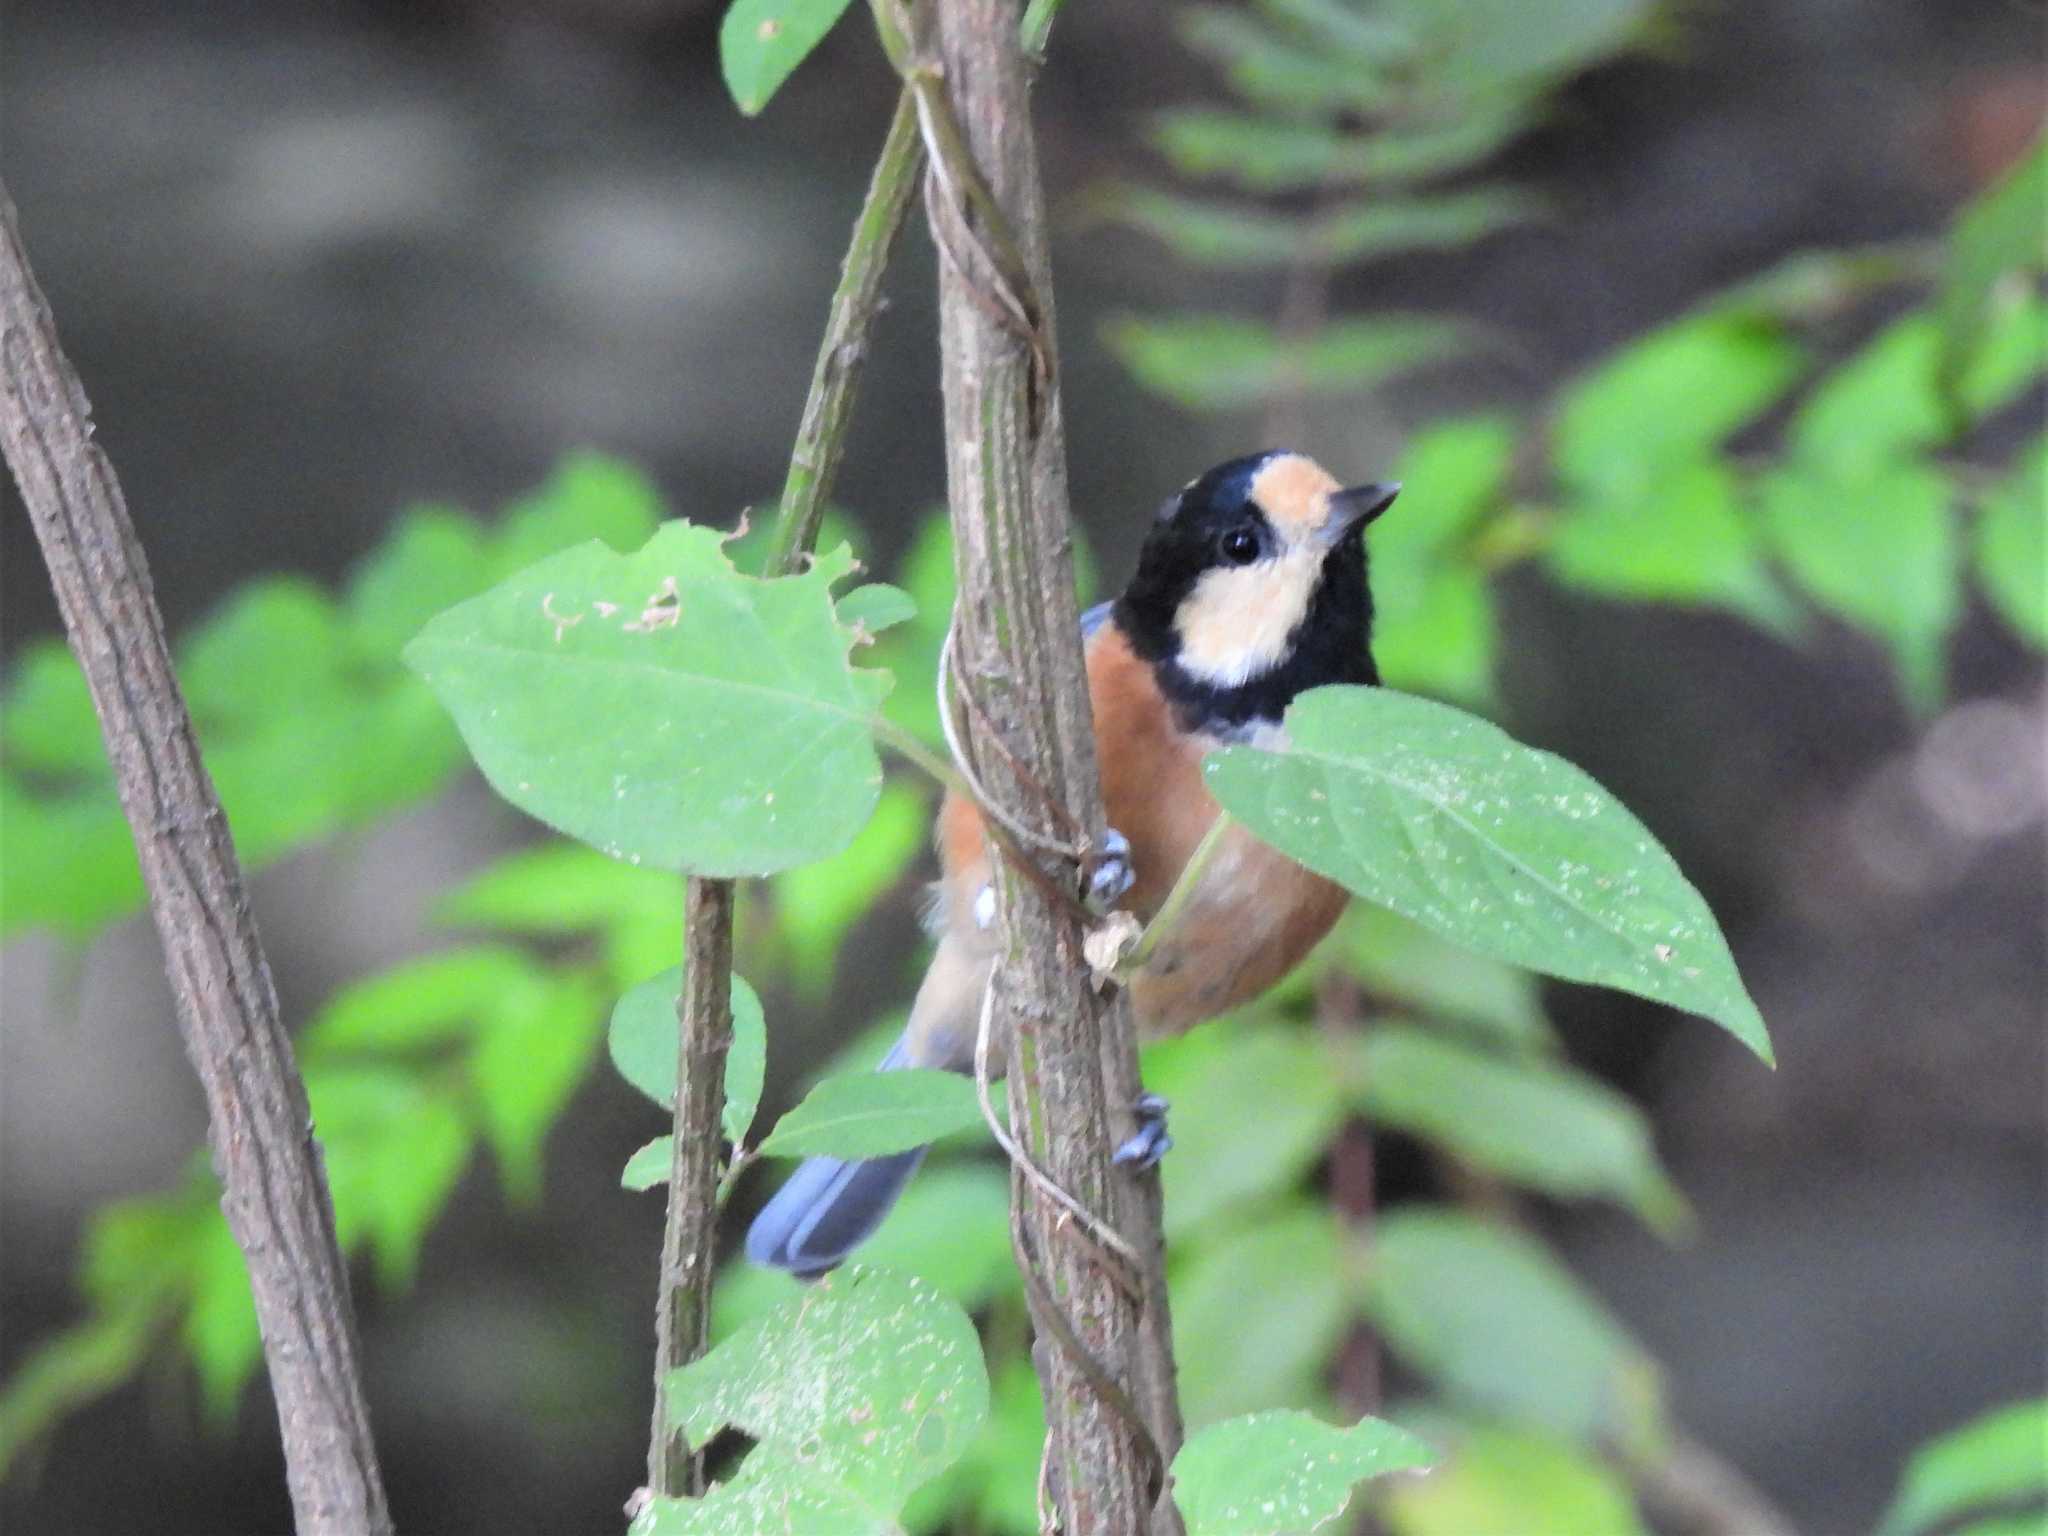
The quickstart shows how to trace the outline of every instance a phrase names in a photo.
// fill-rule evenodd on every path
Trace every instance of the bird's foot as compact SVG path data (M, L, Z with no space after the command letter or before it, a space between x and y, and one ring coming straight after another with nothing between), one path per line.
M1138 1130L1116 1150L1112 1159L1115 1164L1129 1166L1141 1171L1156 1167L1173 1143L1167 1129L1168 1101L1153 1092L1143 1092L1132 1107L1138 1121Z
M1087 877L1086 905L1098 915L1107 914L1133 886L1135 879L1128 839L1114 828L1108 828Z

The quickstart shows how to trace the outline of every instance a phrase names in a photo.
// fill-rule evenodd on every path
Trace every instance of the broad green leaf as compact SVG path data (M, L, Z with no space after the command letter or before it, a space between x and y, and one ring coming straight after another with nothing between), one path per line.
M495 1011L485 1019L469 1064L483 1128L498 1161L502 1178L512 1199L529 1202L540 1197L541 1142L583 1080L603 1037L603 997L593 977L581 972L560 971L551 976L549 985L517 1006Z
M798 1463L814 1482L875 1516L893 1517L910 1493L960 1458L988 1416L989 1386L979 1340L965 1312L921 1280L859 1265L836 1270L668 1378L673 1423L697 1446L728 1424L756 1440L755 1457L766 1451Z
M526 952L506 946L474 945L422 957L349 985L329 999L308 1027L303 1047L309 1058L359 1051L393 1052L422 1049L471 1032L481 1016L545 987L548 973Z
M964 1076L937 1070L916 1068L881 1072L855 1073L824 1078L780 1120L758 1148L763 1155L785 1157L824 1155L853 1159L877 1157L912 1149L981 1121L981 1113L973 1082Z
M476 1136L456 1100L431 1088L432 1079L414 1071L383 1064L322 1067L308 1073L308 1090L333 1196L339 1237L345 1252L366 1241L372 1246L381 1281L402 1289L413 1280L424 1238L470 1163Z
M1361 1109L1377 1124L1403 1130L1445 1148L1472 1165L1557 1196L1606 1196L1630 1206L1650 1225L1668 1236L1684 1230L1690 1219L1685 1202L1658 1162L1647 1121L1633 1103L1587 1076L1568 1069L1498 1056L1422 1030L1382 1025L1357 1041L1362 1067Z
M620 553L641 547L667 515L659 493L644 471L629 463L585 450L564 456L541 486L509 507L492 543L493 576L501 579L547 557L596 538Z
M493 567L482 528L474 519L451 509L427 506L410 509L396 523L391 533L352 572L344 601L344 612L353 646L363 658L394 665L403 647L434 614L473 595L487 586Z
M925 845L928 810L925 797L903 782L885 785L873 816L848 847L830 858L783 872L774 882L776 931L789 947L800 988L814 1000L821 1000L831 979L833 961L854 924L899 881Z
M1553 1052L1557 1043L1543 1010L1537 983L1527 971L1475 954L1382 907L1355 903L1341 921L1335 946L1374 997L1426 1011L1436 1019L1463 1026L1495 1046L1526 1054Z
M2003 176L1962 210L1949 235L1946 265L1935 304L1942 335L1939 379L1952 397L1984 333L1991 294L2001 278L2015 269L2038 271L2044 266L2044 228L2048 228L2048 138L2043 138Z
M1371 558L1377 571L1385 571L1389 562L1407 563L1445 554L1504 498L1508 490L1516 446L1516 430L1508 419L1491 415L1457 418L1416 432L1403 450L1393 477L1404 487L1394 509L1373 524L1368 536Z
M1344 1117L1344 1089L1319 1041L1295 1028L1236 1029L1218 1022L1146 1048L1143 1074L1149 1087L1171 1101L1175 1148L1162 1165L1167 1233L1176 1242L1234 1207L1264 1200L1291 1188L1320 1157ZM1247 1124L1259 1127L1256 1137L1243 1134Z
M852 569L844 547L796 576L766 582L735 571L713 530L673 522L631 556L592 542L545 560L436 618L404 653L454 716L487 779L515 805L618 858L715 876L760 875L828 854L850 842L875 804L881 777L869 725L888 678L850 666L851 635L834 613L830 588Z
M869 583L853 589L838 600L836 607L841 622L851 628L857 628L871 637L915 617L918 609L910 594L897 587L882 583Z
M1971 1512L2048 1494L2048 1398L2014 1403L1987 1413L1916 1451L1905 1469L1898 1493L1879 1526L1880 1536L1911 1536L1941 1528Z
M1427 1478L1403 1479L1388 1488L1379 1515L1392 1536L1649 1536L1624 1479L1590 1454L1558 1439L1527 1429L1484 1425L1472 1427Z
M31 795L10 774L0 773L0 824L5 826L5 856L0 858L0 936L10 936L26 928L47 926L81 938L137 907L143 898L143 886L128 826L122 814L111 781L52 796Z
M840 1488L815 1478L797 1458L784 1452L757 1450L745 1460L736 1474L696 1499L654 1497L630 1523L627 1536L798 1536L802 1533L831 1532L833 1536L902 1536L899 1523L864 1506Z
M1185 262L1224 268L1261 269L1305 261L1338 266L1401 251L1457 249L1540 215L1544 205L1533 195L1511 187L1493 186L1417 198L1377 198L1360 206L1302 217L1197 200L1135 187L1114 188L1101 195L1097 204L1108 217L1155 237Z
M1598 494L1571 506L1548 545L1545 561L1563 583L1598 595L1664 603L1690 603L1722 606L1778 624L1787 622L1787 603L1771 584L1760 560L1762 539L1741 505L1741 487L1731 469L1714 459L1669 464L1644 491L1624 497Z
M1342 1429L1298 1410L1257 1413L1211 1426L1192 1435L1173 1459L1173 1497L1185 1520L1188 1536L1293 1536L1322 1529L1342 1516L1359 1481L1398 1471L1427 1468L1436 1457L1429 1446L1410 1433L1384 1421L1368 1417Z
M1821 608L1889 644L1906 698L1923 713L1936 707L1945 689L1945 645L1962 605L1962 549L1950 510L1951 489L1938 469L1924 462L1862 460L1790 465L1765 477L1761 485L1761 505L1769 541L1796 581Z
M750 116L758 114L784 82L825 37L847 7L849 0L734 0L726 12L720 31L720 60L726 84L741 112Z
M45 638L28 642L20 652L7 683L4 703L0 703L0 748L9 767L23 773L112 784L99 726L85 677L68 647L61 641Z
M347 653L339 610L327 593L300 577L264 578L237 590L179 649L178 680L200 729L273 724L280 719L280 701L289 700L296 709L341 692Z
M615 1067L629 1083L662 1106L673 1109L677 1079L679 1044L678 1014L682 969L675 967L632 988L619 1001L612 1013L608 1036L609 1051ZM727 1054L722 1126L728 1139L739 1144L753 1123L765 1075L766 1032L763 1010L757 994L745 979L734 973L731 979L732 1041Z
M1550 754L1521 746L1492 724L1449 707L1376 688L1332 687L1305 693L1286 711L1287 745L1274 751L1232 746L1205 759L1205 777L1221 805L1263 839L1318 872L1466 947L1565 979L1615 987L1692 1011L1720 1023L1769 1062L1768 1035L1706 903L1643 825L1581 770Z
M1192 410L1243 408L1283 388L1325 393L1364 390L1398 374L1472 351L1479 333L1466 322L1423 316L1386 315L1330 322L1304 341L1284 339L1262 322L1224 316L1195 314L1175 316L1119 316L1105 323L1102 337L1142 385Z
M1806 353L1777 327L1740 314L1711 310L1676 322L1624 347L1564 391L1553 435L1553 455L1560 477L1577 492L1602 491L1623 502L1643 497L1660 474L1676 464L1696 461L1773 405L1807 370Z
M1319 1385L1353 1315L1337 1220L1329 1209L1293 1199L1249 1226L1226 1228L1173 1266L1170 1289L1180 1390L1188 1422L1197 1426L1243 1412L1278 1407L1320 1396Z
M634 1152L622 1170L621 1187L629 1191L642 1192L665 1185L671 1171L673 1156L673 1135L662 1135L645 1144Z
M1442 1209L1407 1207L1383 1216L1375 1231L1366 1304L1387 1345L1454 1399L1482 1409L1532 1421L1579 1439L1610 1438L1641 1446L1661 1433L1660 1389L1655 1366L1612 1318L1535 1240L1495 1224Z
M561 840L549 840L500 858L440 899L433 912L437 922L533 935L577 934L655 908L681 926L681 899L675 881L660 872L624 866L583 845Z
M2048 436L2040 436L2021 455L2009 478L1985 500L1975 530L1975 569L1979 583L1995 609L2015 632L2038 647L2048 645Z

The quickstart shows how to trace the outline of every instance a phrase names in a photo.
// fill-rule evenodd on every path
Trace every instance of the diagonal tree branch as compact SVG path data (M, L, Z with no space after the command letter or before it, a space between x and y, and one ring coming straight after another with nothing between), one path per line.
M306 1097L252 916L237 856L177 682L143 554L112 467L93 440L89 406L75 372L60 349L51 312L26 263L11 199L0 186L0 439L47 562L71 644L85 672L147 885L187 1052L204 1089L223 1211L248 1268L283 1439L287 1477L299 1536L382 1535L392 1531L358 1372L358 1344L329 1192Z

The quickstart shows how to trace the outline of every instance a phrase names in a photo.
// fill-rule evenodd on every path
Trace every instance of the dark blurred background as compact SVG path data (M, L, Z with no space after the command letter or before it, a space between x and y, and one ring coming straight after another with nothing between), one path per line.
M14 6L0 59L0 172L123 481L174 629L261 571L339 575L408 500L495 508L580 444L639 459L688 515L719 522L776 490L837 261L895 90L866 27L842 27L756 122L741 120L717 79L717 6L685 0L204 0ZM1575 1055L1651 1106L1661 1148L1701 1214L1700 1241L1672 1250L1599 1209L1556 1210L1551 1236L1668 1367L1674 1412L1817 1534L1866 1528L1911 1446L1987 1405L2041 1389L2048 1346L2042 671L1978 611L1954 645L1952 703L1927 723L1905 713L1878 648L1837 629L1794 651L1729 618L1595 604L1527 578L1510 584L1503 691L1508 723L1589 768L1653 825L1713 901L1780 1047L1770 1076L1718 1032L1620 998L1576 992L1553 1000ZM2009 0L1755 0L1683 8L1664 48L1583 80L1510 166L1562 203L1563 217L1456 256L1398 261L1345 301L1466 311L1514 334L1516 354L1314 415L1307 448L1353 479L1388 461L1408 427L1458 404L1529 402L1600 351L1790 250L1930 232L2034 133L2043 105L2041 11ZM408 1530L609 1530L643 1463L657 1207L617 1192L617 1166L647 1129L626 1088L597 1072L549 1145L546 1200L519 1213L473 1173L403 1298L360 1287L375 1417L394 1504ZM70 1312L80 1223L97 1202L166 1185L204 1132L147 924L130 921L80 956L37 938L5 951L0 1111L0 1372ZM1254 446L1248 424L1190 419L1139 393L1094 339L1113 306L1169 306L1189 279L1134 236L1088 227L1078 193L1104 174L1157 174L1135 131L1144 111L1213 88L1197 60L1164 43L1165 5L1072 3L1036 97L1055 233L1076 506L1115 582L1150 507L1199 467ZM0 1497L9 1533L278 1531L288 1526L271 1405L259 1387L226 1437L198 1429L188 1382L171 1369L76 1418ZM340 982L432 943L421 916L433 891L529 833L517 816L474 786L369 837L295 858L257 881L257 904L288 1012L300 1017ZM883 567L942 489L929 245L915 224L897 268L840 492ZM9 484L0 534L6 652L57 627L42 569ZM789 1026L812 1039L865 1022L901 971L900 952L842 966L831 1008Z

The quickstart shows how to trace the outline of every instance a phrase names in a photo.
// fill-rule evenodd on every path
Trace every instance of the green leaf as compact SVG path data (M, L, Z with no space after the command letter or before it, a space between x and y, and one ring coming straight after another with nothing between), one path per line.
M734 0L726 12L720 31L720 61L726 85L743 114L758 115L784 82L825 37L847 7L849 0Z
M1231 269L1264 269L1304 261L1340 266L1400 251L1458 249L1539 215L1544 205L1531 194L1511 187L1491 186L1422 198L1378 198L1364 205L1301 218L1197 200L1134 187L1111 188L1097 198L1106 216L1157 238L1185 262Z
M789 945L799 985L814 1000L821 1000L831 979L832 965L849 930L897 883L926 844L927 805L924 796L900 781L884 786L873 816L847 848L830 858L789 870L776 877L774 887L777 932Z
M4 703L0 705L0 739L8 766L20 772L112 784L98 722L84 675L68 647L62 641L44 638L28 642L21 650L8 681Z
M1594 1457L1565 1442L1531 1430L1487 1425L1468 1430L1447 1461L1425 1478L1404 1479L1389 1488L1379 1514L1392 1536L1650 1536L1624 1480Z
M487 778L513 804L618 858L715 876L760 875L829 854L851 841L873 807L882 780L869 725L888 678L850 666L851 633L836 618L830 588L852 569L843 547L799 575L768 582L742 575L730 564L714 531L674 522L629 557L592 542L548 559L436 618L404 653L451 712Z
M496 535L491 574L501 578L593 538L621 552L642 546L666 515L660 495L647 475L635 465L586 450L565 456L539 488L510 507Z
M1619 501L1641 500L1659 476L1676 464L1696 461L1780 399L1807 369L1806 353L1777 327L1741 314L1711 310L1679 321L1627 346L1565 390L1553 434L1553 456L1561 479L1580 493L1600 491Z
M1191 410L1232 409L1255 405L1277 390L1298 389L1315 392L1362 391L1396 375L1474 350L1479 334L1466 322L1423 316L1384 315L1330 322L1306 340L1286 340L1262 322L1217 315L1114 316L1104 325L1103 338L1141 385Z
M642 1192L665 1185L671 1171L673 1155L673 1135L663 1135L645 1144L634 1152L622 1170L621 1187L629 1191Z
M300 577L271 577L238 589L206 623L179 647L178 678L196 722L202 727L269 725L278 720L281 700L299 706L340 692L346 652L339 610L324 591Z
M2048 435L2037 437L2022 454L2007 480L1986 499L1975 528L1975 567L1978 580L1994 608L2017 634L2037 647L2048 646Z
M1610 986L1690 1010L1721 1024L1769 1062L1768 1035L1707 905L1644 826L1581 770L1550 754L1521 746L1492 724L1449 707L1376 688L1339 687L1311 690L1286 711L1287 745L1274 751L1232 746L1205 759L1207 783L1223 807L1266 841L1318 872L1470 949L1566 979Z
M2044 264L2043 228L2048 226L2048 138L2043 138L2002 177L1963 209L1950 232L1946 265L1935 304L1942 335L1938 377L1951 398L1985 332L1990 301L2000 279L2013 270L2040 271Z
M0 1480L5 1478L21 1454L69 1416L123 1384L140 1370L159 1325L155 1310L147 1306L129 1306L117 1311L97 1314L75 1326L35 1339L15 1362L0 1389Z
M1374 584L1378 592L1372 648L1382 677L1387 685L1476 707L1492 701L1500 639L1492 592L1483 574L1466 565L1440 564L1403 582L1384 578Z
M1879 1527L1879 1536L1910 1536L1945 1526L1962 1516L1991 1506L2041 1497L2048 1489L2048 1398L2013 1403L1987 1413L1916 1451L1905 1469L1899 1490Z
M616 1068L629 1083L663 1107L674 1107L679 1051L678 1010L683 970L679 965L634 987L621 998L612 1013L608 1037L610 1056ZM742 1143L757 1110L765 1074L766 1035L764 1013L757 994L745 979L734 973L731 979L732 1044L728 1048L722 1126L729 1141Z
M896 625L914 619L918 608L910 594L897 587L881 583L869 583L854 589L839 599L836 606L841 623L873 637Z
M980 1122L981 1114L973 1082L960 1074L916 1068L882 1072L854 1073L824 1078L779 1121L757 1150L765 1156L792 1157L823 1155L852 1159L879 1157L916 1148Z
M1659 1385L1654 1365L1611 1317L1536 1241L1496 1225L1447 1210L1407 1207L1382 1217L1375 1232L1366 1305L1388 1345L1452 1397L1483 1409L1530 1420L1582 1440L1606 1437L1641 1445L1660 1433Z
M1435 1458L1429 1446L1410 1433L1384 1421L1368 1417L1341 1429L1300 1411L1270 1411L1215 1424L1191 1436L1173 1459L1173 1497L1185 1520L1188 1536L1286 1536L1318 1530L1341 1517L1358 1482L1397 1471L1427 1468Z
M1197 1426L1243 1412L1278 1407L1320 1395L1319 1385L1353 1315L1336 1217L1325 1207L1310 1207L1293 1198L1251 1225L1226 1229L1174 1265L1170 1288L1180 1389L1188 1422Z
M630 1524L627 1536L796 1536L800 1533L831 1532L835 1536L902 1536L898 1522L863 1506L857 1499L832 1483L814 1477L802 1463L783 1452L758 1450L749 1456L735 1475L697 1499L652 1498Z
M461 1107L450 1095L433 1091L423 1074L390 1065L353 1064L345 1067L326 1066L307 1074L316 1131L321 1138L341 1243L345 1251L366 1240L374 1249L380 1280L397 1289L411 1284L425 1236L469 1164L476 1137Z
M979 1340L965 1311L917 1279L852 1265L822 1278L667 1379L674 1423L694 1446L703 1444L728 1425L756 1440L755 1457L771 1452L775 1462L761 1474L786 1489L788 1463L802 1470L810 1484L881 1518L895 1514L911 1492L959 1459L988 1417L989 1385Z
M529 1202L540 1195L541 1143L584 1078L599 1047L603 1023L602 996L593 978L584 973L564 971L552 974L546 987L522 1000L523 1006L503 1008L488 1016L471 1057L470 1070L483 1125L511 1197Z
M545 986L547 973L529 954L507 946L474 945L426 956L349 985L329 999L308 1027L303 1048L310 1059L354 1051L406 1051L430 1046L470 1033L479 1019L504 1006L519 1006L525 997Z
M1176 1242L1234 1208L1291 1189L1322 1154L1344 1116L1344 1090L1318 1040L1295 1028L1238 1029L1216 1022L1146 1048L1143 1073L1148 1086L1173 1103L1174 1152L1161 1164L1168 1236ZM1247 1124L1259 1127L1256 1137L1243 1134Z
M1487 415L1452 419L1417 432L1406 444L1393 475L1404 487L1395 511L1375 522L1368 535L1374 567L1384 570L1388 561L1418 562L1451 552L1453 546L1504 500L1509 486L1517 442L1516 426L1504 417Z
M1467 1163L1558 1196L1606 1196L1632 1207L1649 1225L1668 1236L1684 1231L1690 1220L1684 1199L1658 1163L1646 1117L1630 1101L1581 1073L1544 1064L1506 1059L1421 1030L1381 1025L1358 1041L1364 1083L1359 1105L1374 1123L1406 1131L1446 1148Z
M1858 460L1791 465L1765 477L1760 488L1764 527L1772 546L1798 583L1821 608L1890 645L1907 700L1924 713L1937 705L1944 691L1945 647L1962 606L1962 550L1950 508L1951 490L1940 471L1926 463Z
M1475 954L1382 907L1354 903L1341 921L1336 945L1372 995L1419 1009L1467 1029L1496 1047L1526 1054L1553 1052L1557 1044L1542 1007L1537 984L1529 972Z
M1207 109L1176 109L1155 117L1151 139L1179 172L1192 176L1226 176L1250 190L1265 192L1318 190L1368 182L1385 185L1402 184L1466 169L1491 156L1526 127L1531 115L1528 103L1506 99L1454 113L1440 123L1374 131L1365 135L1343 135L1321 124Z
M1175 20L1186 46L1220 64L1234 88L1243 96L1293 117L1330 109L1378 110L1384 99L1388 79L1384 70L1367 67L1355 56L1334 55L1326 48L1292 40L1243 10L1206 5L1181 9Z
M5 857L0 859L0 935L8 936L30 927L49 926L82 938L141 904L143 885L130 834L110 781L73 792L49 796L31 795L9 775L0 773L0 824L5 826Z
M1668 464L1642 494L1623 497L1598 494L1572 506L1551 539L1545 555L1550 570L1565 584L1602 596L1663 603L1690 603L1722 606L1778 624L1787 622L1787 602L1771 584L1760 562L1761 536L1742 508L1740 485L1730 468L1711 458Z
M353 570L344 599L344 615L358 655L385 664L395 664L402 648L434 614L475 594L486 586L492 568L483 531L475 520L452 509L418 506L406 512L383 541Z
M203 1410L215 1428L229 1426L240 1392L256 1371L262 1357L262 1343L244 1258L223 1218L213 1222L195 1249L189 1302L179 1335L198 1376Z

